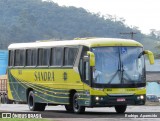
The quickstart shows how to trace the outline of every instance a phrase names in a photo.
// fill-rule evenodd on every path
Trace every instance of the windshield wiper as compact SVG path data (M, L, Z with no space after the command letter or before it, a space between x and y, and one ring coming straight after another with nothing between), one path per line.
M123 84L124 83L123 78L124 73L123 62L122 64L121 69L120 73L121 71L121 84Z
M118 70L116 72L113 76L108 83L109 85L111 83L116 76L117 74L120 70L120 67L118 62Z
M117 55L119 55L118 68L116 72L113 76L108 83L108 84L112 84L111 83L117 74L118 72L118 76L120 71L121 73L121 64L120 51L119 54Z
M121 59L121 56L120 52L121 52L119 47L119 64L120 62L119 73L120 71L119 78L122 85L123 81L123 71L124 73L123 63Z

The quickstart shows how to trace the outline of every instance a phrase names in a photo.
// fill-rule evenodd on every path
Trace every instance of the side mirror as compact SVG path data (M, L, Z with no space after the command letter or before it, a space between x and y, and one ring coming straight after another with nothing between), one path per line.
M95 66L95 56L93 52L87 51L87 54L89 57L90 66L92 67Z
M154 56L152 52L148 50L145 50L144 53L145 54L149 55L148 56L148 57L150 64L154 64Z

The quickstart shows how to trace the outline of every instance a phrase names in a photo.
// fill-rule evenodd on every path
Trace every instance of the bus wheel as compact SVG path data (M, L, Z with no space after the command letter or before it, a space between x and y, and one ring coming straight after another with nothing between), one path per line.
M7 100L8 100L6 95L4 95L4 104L7 104Z
M6 104L6 99L5 95L2 95L1 99L1 103L4 104Z
M70 105L65 105L65 107L66 111L71 112L73 112L73 107Z
M83 113L85 111L85 107L84 106L80 106L78 103L78 94L76 92L73 97L73 109L74 113Z
M117 113L124 113L126 111L127 105L118 105L114 107L116 108L115 109Z
M7 104L13 104L15 102L13 100L7 99Z
M4 99L3 101L3 96L2 94L0 98L1 100L2 105L4 102L3 103Z
M41 103L37 103L36 104L34 95L33 91L30 91L28 97L28 105L30 110L33 111L44 111L45 109L46 104Z

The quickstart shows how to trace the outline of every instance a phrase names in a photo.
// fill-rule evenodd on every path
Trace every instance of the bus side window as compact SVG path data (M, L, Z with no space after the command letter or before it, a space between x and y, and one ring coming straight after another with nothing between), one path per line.
M48 66L49 62L50 54L50 49L46 48L47 49L43 49L43 58L42 62L43 66Z
M36 66L37 56L36 49L27 49L26 52L26 66Z
M42 49L38 49L38 66L42 66L42 62L43 54L43 50Z
M32 52L31 49L27 49L26 52L26 66L31 66L32 53L30 52Z
M84 62L84 80L88 85L89 83L89 62Z
M89 84L89 68L88 65L89 67L89 62L85 62L87 61L83 62L83 59L80 59L79 68L79 70L81 78L83 81L84 82L87 84Z
M37 64L37 51L38 50L34 49L32 51L32 57L31 64L32 66L36 66Z
M78 49L79 48L70 48L66 47L65 49L64 56L65 57L64 60L64 66L73 66L74 63L77 55Z
M61 47L54 47L56 48L51 48L51 52L50 65L53 66L62 66L63 62L63 48Z
M9 50L9 61L8 65L11 66L13 66L14 60L13 62L14 58L14 51L13 50Z
M38 49L38 66L48 66L50 51L48 48L42 48Z
M79 68L80 75L83 80L82 74L83 76L83 61L84 60L80 59Z
M25 60L25 50L15 50L15 61L14 65L17 66L24 66Z

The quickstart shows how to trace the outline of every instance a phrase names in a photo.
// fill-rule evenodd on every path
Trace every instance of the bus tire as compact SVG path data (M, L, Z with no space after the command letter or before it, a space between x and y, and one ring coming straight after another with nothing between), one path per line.
M8 100L6 95L4 95L4 104L7 104L7 100Z
M3 95L1 95L0 100L1 104L3 104Z
M73 112L73 106L69 105L65 105L65 107L66 111L71 112Z
M46 104L42 103L36 103L35 101L35 97L33 91L30 91L28 97L28 105L30 110L33 111L44 111L45 109Z
M85 107L84 106L80 106L78 103L78 94L76 93L74 93L73 98L73 112L78 114L86 112L85 111Z
M7 104L13 104L14 101L7 98Z
M45 110L46 104L44 103L37 103L38 105L38 111L44 111Z
M1 103L4 104L5 104L5 95L2 95L1 99Z
M127 105L119 105L115 106L115 109L117 113L121 114L125 112L127 107Z
M75 91L71 91L69 97L69 104L67 105L65 105L66 112L67 111L72 113L73 111L74 113L73 108L73 98Z

